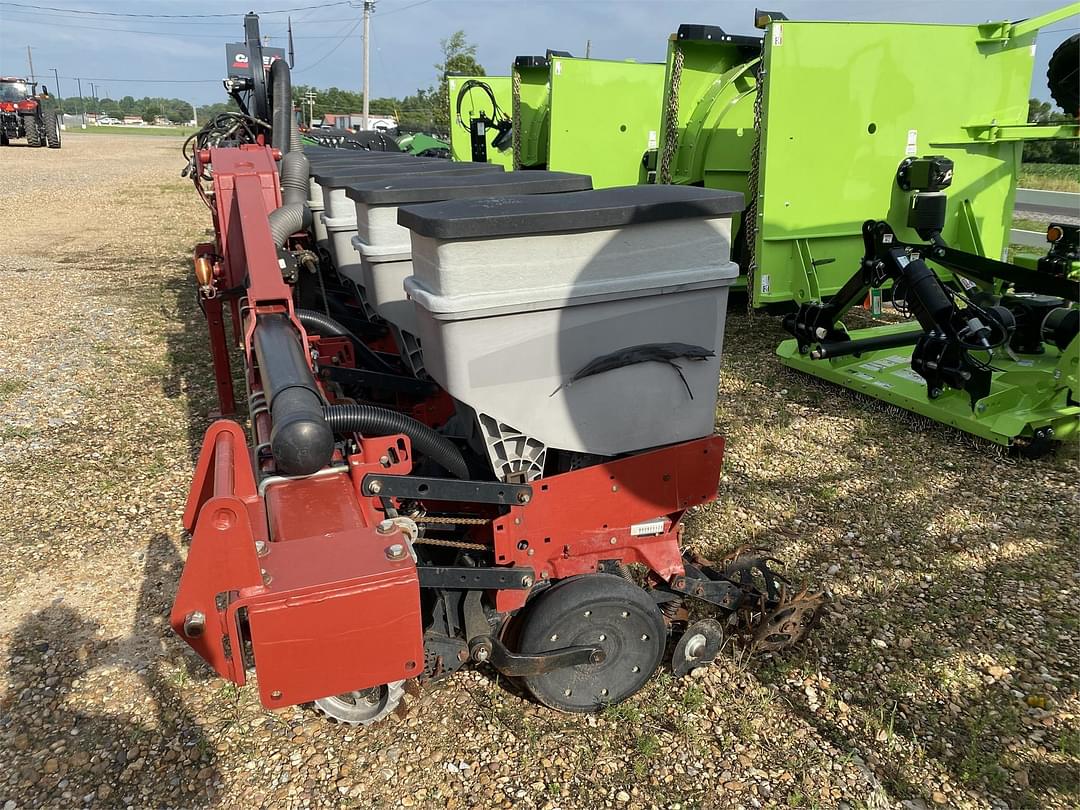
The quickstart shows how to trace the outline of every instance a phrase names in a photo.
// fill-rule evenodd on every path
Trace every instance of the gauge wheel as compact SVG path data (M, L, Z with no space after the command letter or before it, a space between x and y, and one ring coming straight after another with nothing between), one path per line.
M536 654L573 646L597 646L605 655L600 663L561 668L545 673L523 677L522 681L536 699L546 706L566 712L590 712L624 701L642 688L659 666L666 645L667 629L658 606L642 589L623 578L607 574L590 574L564 580L541 595L525 614L518 639L519 653Z

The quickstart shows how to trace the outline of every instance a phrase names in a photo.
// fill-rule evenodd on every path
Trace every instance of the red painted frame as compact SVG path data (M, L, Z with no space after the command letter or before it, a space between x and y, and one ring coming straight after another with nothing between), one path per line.
M408 475L413 467L408 437L357 438L356 452L314 475L302 478L262 477L239 425L221 419L207 430L184 513L184 525L193 538L170 618L172 627L223 677L242 685L252 662L257 666L261 701L273 708L416 676L424 670L424 647L418 575L411 556L388 555L388 546L406 541L396 528L382 534L374 528L386 517L381 500L360 494L365 475ZM533 482L529 502L505 508L472 504L427 504L434 509L464 510L493 519L472 531L469 538L490 546L495 565L532 569L539 584L597 570L606 561L645 564L654 579L667 580L684 573L679 546L681 518L687 509L715 498L722 464L724 439L714 436L646 452ZM270 414L257 404L262 390L251 341L259 315L283 312L318 356L353 365L353 347L347 339L307 335L295 317L290 288L283 281L266 215L280 202L273 151L263 146L200 152L199 160L214 167L214 214L217 242L199 246L195 255L210 258L216 295L207 298L212 352L223 412L233 405L223 314L225 300L230 304L234 334L244 345L248 386L253 398L252 431L256 448L269 442ZM490 594L497 611L511 613L525 605L529 591L508 589ZM426 404L428 419L441 418L438 401Z

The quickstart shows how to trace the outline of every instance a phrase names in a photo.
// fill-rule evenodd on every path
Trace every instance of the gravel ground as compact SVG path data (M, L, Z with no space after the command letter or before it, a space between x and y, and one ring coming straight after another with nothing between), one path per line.
M1073 446L1042 462L1020 462L841 395L782 368L771 353L782 335L769 317L730 316L718 422L730 441L720 500L691 516L688 536L700 551L717 554L746 541L773 547L792 575L832 592L831 614L810 644L779 656L754 658L728 647L716 665L682 682L660 673L637 698L594 717L565 716L537 707L488 670L469 671L411 703L409 715L364 731L327 724L304 708L265 712L251 686L238 690L216 678L168 630L166 618L185 550L179 517L213 392L188 258L210 221L193 192L179 178L178 140L73 134L61 151L0 150L6 244L0 255L0 494L0 807L78 806L645 807L1076 807L1080 772L1077 458Z

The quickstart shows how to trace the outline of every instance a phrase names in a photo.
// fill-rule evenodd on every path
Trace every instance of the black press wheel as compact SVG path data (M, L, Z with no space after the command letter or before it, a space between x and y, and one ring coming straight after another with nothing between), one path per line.
M51 110L43 112L43 120L45 131L45 138L48 148L57 149L61 148L61 134L59 118L56 111Z
M538 701L554 709L571 712L591 712L627 699L641 689L659 666L666 644L666 625L657 606L642 589L623 578L607 574L591 574L571 578L554 586L538 598L523 617L518 646L521 653L539 653L571 646L596 646L604 651L604 660L599 663L558 669L548 673L524 677L523 682Z
M24 126L26 135L27 144L31 147L40 147L42 144L42 139L37 118L31 114L23 117Z

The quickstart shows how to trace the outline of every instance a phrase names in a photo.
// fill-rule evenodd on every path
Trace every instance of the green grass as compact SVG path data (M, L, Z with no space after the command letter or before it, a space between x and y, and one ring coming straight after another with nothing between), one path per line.
M1080 192L1080 166L1068 164L1029 163L1022 165L1018 181L1019 187L1048 190L1072 192Z
M197 130L193 127L180 126L174 127L156 127L88 125L85 129L75 127L67 131L77 133L82 132L94 134L129 135L161 136L170 137L186 137Z

